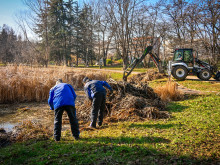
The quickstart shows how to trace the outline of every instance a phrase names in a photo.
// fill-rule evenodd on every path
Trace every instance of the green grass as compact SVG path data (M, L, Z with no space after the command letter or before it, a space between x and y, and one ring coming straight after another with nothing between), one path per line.
M217 164L220 160L220 99L219 95L208 95L204 96L195 96L183 101L169 103L167 110L171 113L172 118L164 120L150 120L142 122L124 122L105 124L101 129L86 131L81 131L81 140L75 142L71 136L69 130L64 132L61 142L57 143L52 140L42 141L31 141L24 143L19 143L0 149L0 164L212 164Z
M190 89L194 89L204 91L216 91L220 92L220 82L206 81L190 80L186 80L184 81L178 81L178 83Z
M123 73L112 72L109 74L109 78L111 78L117 81L122 81L123 75Z
M0 63L0 66L6 66L6 64Z
M174 79L174 81L175 81L179 84L187 88L197 90L209 92L215 91L216 92L220 92L220 82L208 81L192 80L187 80L187 79L183 81L178 81ZM166 78L162 79L159 79L151 81L149 81L149 86L153 88L156 88L154 87L165 85L168 79Z
M106 69L110 70L123 71L123 67L121 66L113 66L107 65L109 66L102 66L101 69L105 70ZM77 67L75 68L87 68L96 69L100 69L99 66L95 65L93 66L85 67L84 65L80 65ZM150 68L136 68L132 71L135 72L145 72Z

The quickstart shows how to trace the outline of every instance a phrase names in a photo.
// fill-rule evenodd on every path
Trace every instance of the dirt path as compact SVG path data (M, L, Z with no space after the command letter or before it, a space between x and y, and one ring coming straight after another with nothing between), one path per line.
M178 86L178 89L185 94L196 95L204 95L210 93L219 93L219 91L203 91L192 89L186 88L186 87L182 85L177 82ZM196 81L207 82L216 83L220 83L220 81L216 81L215 79L211 78L210 80L206 81L201 80L197 77L195 76L187 76L186 80L185 81L189 80Z
M192 89L187 88L179 84L178 85L178 90L186 95L203 95L207 93L198 90Z

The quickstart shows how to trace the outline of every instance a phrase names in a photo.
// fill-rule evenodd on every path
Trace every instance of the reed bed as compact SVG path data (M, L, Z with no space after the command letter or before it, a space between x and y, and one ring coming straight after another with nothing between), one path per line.
M38 101L36 102L45 101L48 99L49 91L55 84L58 78L62 78L64 82L71 84L75 89L83 87L82 81L85 76L87 76L92 79L107 80L108 75L104 73L95 71L87 71L75 70L72 68L63 67L43 68L33 68L25 66L19 66L16 65L12 66L0 67L1 76L0 74L0 103L28 102L33 101Z

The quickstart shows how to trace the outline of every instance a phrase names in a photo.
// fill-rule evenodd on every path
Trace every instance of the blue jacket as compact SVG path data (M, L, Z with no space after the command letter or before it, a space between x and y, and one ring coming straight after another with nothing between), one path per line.
M107 87L108 89L112 91L112 89L110 85L105 81L94 80L90 80L92 81L87 82L84 87L84 90L86 94L89 99L93 99L94 95L99 92L102 93L106 94L106 91L104 87L103 86Z
M75 108L75 100L77 96L75 93L75 92L71 85L66 83L58 83L60 84L56 85L52 88L51 88L49 96L48 103L50 105L50 109L53 110L66 105L74 106Z

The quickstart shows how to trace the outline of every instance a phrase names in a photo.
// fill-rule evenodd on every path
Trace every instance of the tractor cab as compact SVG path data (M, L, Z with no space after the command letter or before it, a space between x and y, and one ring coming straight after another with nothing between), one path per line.
M174 52L173 62L176 63L184 62L184 63L188 65L186 66L193 66L195 62L195 58L197 58L197 54L194 50L193 52L193 49L189 49L185 48L187 49L176 49Z

